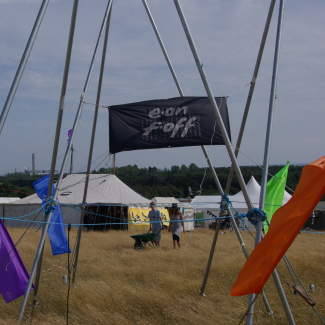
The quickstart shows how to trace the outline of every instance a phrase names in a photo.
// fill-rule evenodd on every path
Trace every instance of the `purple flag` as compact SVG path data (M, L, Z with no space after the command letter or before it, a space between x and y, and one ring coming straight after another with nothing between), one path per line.
M70 139L72 131L72 130L71 128L68 132L68 139Z
M29 278L29 275L25 266L7 230L2 220L0 218L0 292L4 299L7 304L23 295L24 295ZM35 289L33 284L31 290Z

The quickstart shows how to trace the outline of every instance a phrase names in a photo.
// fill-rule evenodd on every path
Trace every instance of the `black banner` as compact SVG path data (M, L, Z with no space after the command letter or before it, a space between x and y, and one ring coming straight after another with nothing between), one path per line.
M178 97L170 99L153 100L113 106L109 107L109 135L110 153L114 153L133 150L178 147L204 145L210 145L215 126L215 132L212 143L214 145L224 145L223 139L208 97ZM230 127L227 104L226 98L216 97L216 101L228 134L231 139Z

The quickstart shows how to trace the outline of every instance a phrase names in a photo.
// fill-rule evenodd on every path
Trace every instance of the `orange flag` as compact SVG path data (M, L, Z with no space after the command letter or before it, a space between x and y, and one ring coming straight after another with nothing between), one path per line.
M257 294L260 293L269 277L280 260L290 246L321 198L325 191L325 156L303 168L302 174L297 187L291 199L284 206L277 210L273 216L268 232L249 257L246 262L231 290L231 296L238 296L247 295L253 293Z

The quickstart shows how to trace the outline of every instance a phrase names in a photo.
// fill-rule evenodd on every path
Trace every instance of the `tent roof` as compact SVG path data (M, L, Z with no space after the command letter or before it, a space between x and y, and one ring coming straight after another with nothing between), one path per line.
M5 203L7 203L19 200L21 199L18 197L0 197L0 204Z
M192 206L197 209L207 209L216 210L220 209L220 205L221 197L220 195L216 196L196 196L191 203ZM253 176L252 176L246 186L251 199L254 206L258 208L261 187L258 183ZM235 209L247 209L247 207L242 190L233 196L229 196L230 201ZM284 194L283 204L290 200L291 196L286 190Z
M181 202L176 199L177 198L171 197L155 197L151 200L159 204L170 204L175 203L179 204Z
M112 204L135 205L146 205L151 202L137 193L125 184L114 175L108 174L90 174L89 179L88 192L86 202L89 204ZM71 174L63 179L59 191L58 199L60 203L69 204L81 204L82 202L86 176L86 174ZM30 204L41 203L41 202L36 193L11 204L17 204L21 205Z

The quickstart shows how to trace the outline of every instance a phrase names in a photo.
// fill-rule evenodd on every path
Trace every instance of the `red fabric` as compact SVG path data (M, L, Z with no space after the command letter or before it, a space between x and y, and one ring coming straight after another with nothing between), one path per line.
M231 296L240 296L253 293L258 294L262 290L264 285L282 257L290 246L321 198L325 191L325 156L303 168L302 174L297 187L291 199L273 215L272 221L268 231L264 238L256 247L246 262L231 290Z

